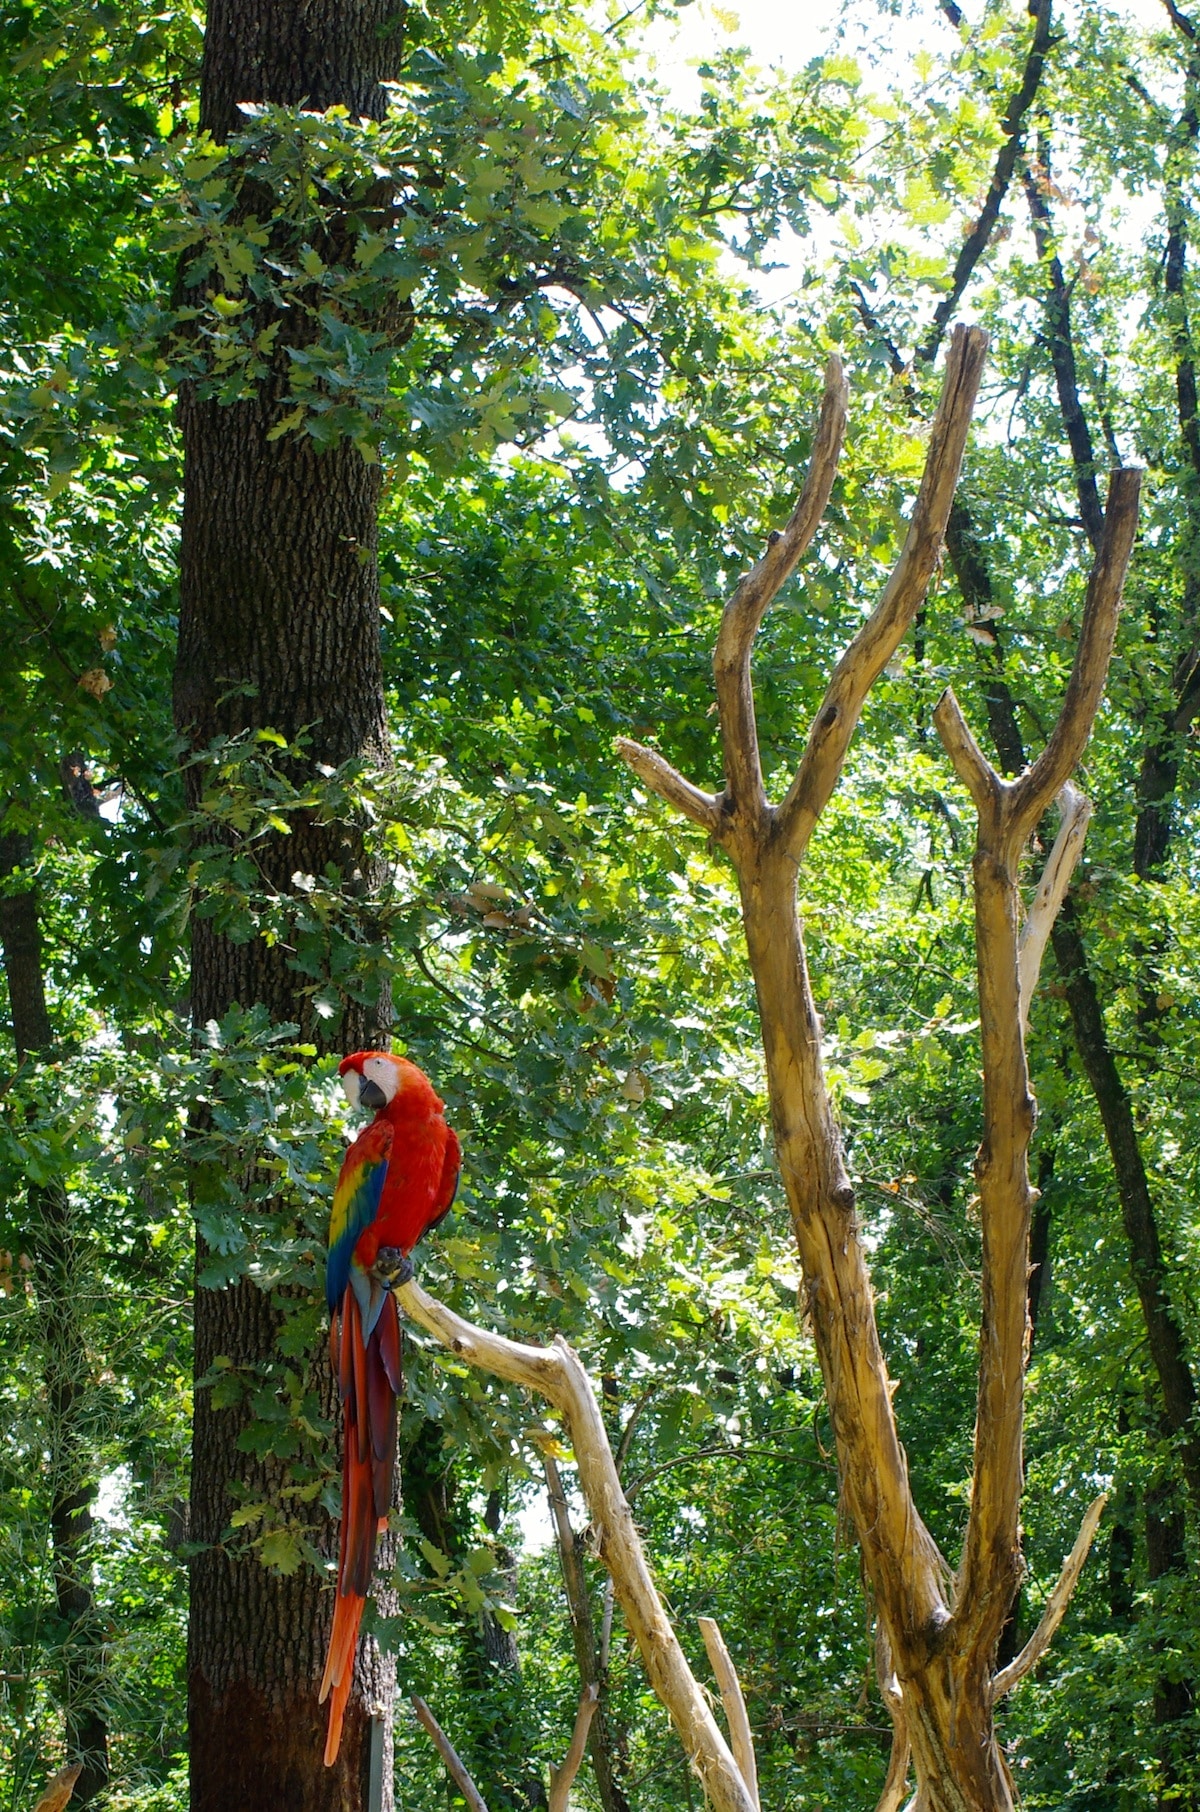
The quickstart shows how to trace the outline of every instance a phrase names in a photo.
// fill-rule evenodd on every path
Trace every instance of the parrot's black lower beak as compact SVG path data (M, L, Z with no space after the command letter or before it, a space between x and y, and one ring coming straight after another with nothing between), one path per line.
M371 1079L364 1077L360 1084L358 1102L359 1106L371 1112L377 1112L387 1105L387 1098L380 1087Z

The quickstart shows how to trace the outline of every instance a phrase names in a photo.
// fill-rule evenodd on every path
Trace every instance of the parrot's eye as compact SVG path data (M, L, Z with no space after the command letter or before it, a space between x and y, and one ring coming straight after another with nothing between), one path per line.
M359 1106L361 1083L361 1076L357 1071L348 1070L340 1078L342 1087L351 1106L355 1107Z
M391 1103L397 1093L400 1081L400 1072L398 1066L387 1056L380 1055L366 1059L363 1068L363 1079L375 1084L382 1094L386 1103Z

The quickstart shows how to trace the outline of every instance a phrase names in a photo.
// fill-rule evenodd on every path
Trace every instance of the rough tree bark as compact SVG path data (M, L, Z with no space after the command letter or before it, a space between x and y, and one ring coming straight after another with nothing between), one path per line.
M974 876L984 1071L984 1137L977 1164L983 1234L983 1312L973 1488L962 1560L954 1580L917 1512L898 1435L850 1182L821 1067L821 1031L808 978L796 894L796 868L838 778L866 696L914 618L940 553L983 359L984 335L960 329L954 337L923 481L904 549L876 610L837 665L793 783L779 807L766 799L758 751L750 657L760 621L816 531L833 482L847 405L844 382L833 360L808 480L793 516L727 605L714 661L725 761L725 788L714 797L693 786L653 751L622 740L618 749L643 782L704 829L729 854L737 871L762 1024L776 1145L804 1270L809 1307L837 1443L844 1501L854 1521L883 1629L881 1677L897 1733L892 1795L910 1749L922 1812L1010 1812L1014 1793L993 1729L993 1696L1016 1682L1042 1651L1033 1644L997 1678L998 1640L1021 1575L1019 1519L1030 1215L1027 1154L1034 1116L1022 1036L1033 977L1021 974L1017 872L1024 843L1078 761L1100 700L1136 521L1139 474L1114 475L1103 546L1092 574L1080 643L1060 718L1039 761L1015 782L1006 784L985 762L949 693L934 714L940 734L976 805L979 823ZM1057 899L1029 914L1042 941ZM1078 1543L1063 1579L1083 1565Z
M306 761L334 766L354 757L385 759L376 551L380 474L346 443L322 453L303 435L270 440L287 386L283 355L255 399L224 406L184 391L178 408L185 457L179 642L175 678L176 726L196 753L218 738L269 727L290 740L307 732ZM188 1666L192 1811L357 1812L376 1778L374 1805L391 1805L391 1707L395 1670L363 1643L337 1764L322 1767L323 1716L315 1701L332 1602L308 1569L281 1578L221 1542L232 1509L231 1480L269 1496L273 1467L238 1450L242 1412L214 1411L203 1389L196 1396L190 1535L201 1547L192 1563ZM387 101L380 82L397 71L397 11L391 0L316 0L301 8L286 0L214 0L209 10L202 73L201 124L223 140L235 126L239 101L347 107L356 114L381 118ZM265 1005L274 1020L298 1022L321 1043L301 982L282 947L227 939L205 918L192 921L192 1016L198 1028L237 1005ZM273 1357L279 1319L267 1295L246 1280L220 1292L196 1289L195 1374L201 1378L220 1354L248 1367ZM351 903L364 882L362 848L353 826L318 822L314 815L255 851L264 884L287 895L295 873L339 872ZM383 1000L375 1008L349 1006L338 1035L348 1049L384 1043L389 1009ZM204 785L200 768L189 769L190 804L198 809Z
M85 1411L90 1364L80 1314L78 1267L70 1201L61 1184L30 1188L30 1230L36 1295L44 1357L52 1567L57 1608L63 1631L64 1670L61 1685L67 1753L80 1764L73 1797L82 1807L104 1792L109 1778L107 1727L103 1709L105 1635L96 1616L87 1550L93 1526L91 1507L96 1487L95 1459L80 1421ZM8 986L13 1038L19 1064L49 1055L54 1041L45 990L37 896L32 885L0 893L0 942ZM19 833L0 834L0 881L10 881L30 862L33 838Z

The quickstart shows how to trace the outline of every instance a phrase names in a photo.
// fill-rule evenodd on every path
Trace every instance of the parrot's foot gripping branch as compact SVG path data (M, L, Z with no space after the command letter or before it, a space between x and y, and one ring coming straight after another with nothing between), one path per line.
M414 1268L411 1255L396 1247L379 1247L372 1270L385 1290L392 1290L411 1281L414 1275Z

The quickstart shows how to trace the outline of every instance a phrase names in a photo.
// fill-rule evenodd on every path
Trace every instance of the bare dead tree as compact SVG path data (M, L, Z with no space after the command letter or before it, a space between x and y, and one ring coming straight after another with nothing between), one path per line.
M868 692L897 648L923 598L942 546L986 347L981 331L960 329L954 335L922 484L904 547L878 605L837 665L794 779L781 805L768 802L759 758L751 668L752 645L766 611L812 539L833 486L848 399L839 362L831 359L808 479L790 522L738 587L725 611L713 661L725 759L725 787L714 796L690 783L653 750L622 740L618 750L639 778L719 843L736 867L761 1019L777 1152L800 1251L810 1313L836 1439L844 1499L855 1525L882 1626L885 1691L897 1742L884 1803L899 1804L910 1749L920 1812L1009 1812L1014 1792L993 1728L997 1642L1022 1569L1019 1524L1031 1191L1026 1158L1035 1118L1022 1032L1040 947L1063 890L1057 886L1040 894L1021 963L1019 864L1032 829L1075 770L1101 699L1136 522L1140 475L1133 469L1114 473L1074 666L1060 717L1040 758L1013 782L1004 780L986 763L949 692L934 714L944 745L977 807L978 835L973 867L984 1072L984 1136L976 1166L983 1237L983 1303L973 1489L961 1562L954 1575L916 1511L898 1433L851 1183L821 1064L821 1028L811 989L797 904L797 867L838 779ZM1068 868L1080 844L1078 812L1067 795L1058 869ZM1004 1690L1038 1657L1028 1649L1003 1675ZM1067 1562L1059 1595L1064 1602L1084 1556ZM1085 1553L1097 1510L1081 1535Z
M553 1520L576 1659L583 1691L595 1690L595 1703L587 1728L587 1739L596 1785L604 1812L631 1812L619 1778L614 1745L607 1718L607 1653L602 1631L597 1635L584 1567L583 1539L572 1527L559 1471L554 1457L548 1452L542 1455L549 1505ZM625 1429L626 1437L632 1433L636 1409ZM623 1456L620 1448L614 1460L619 1474Z

